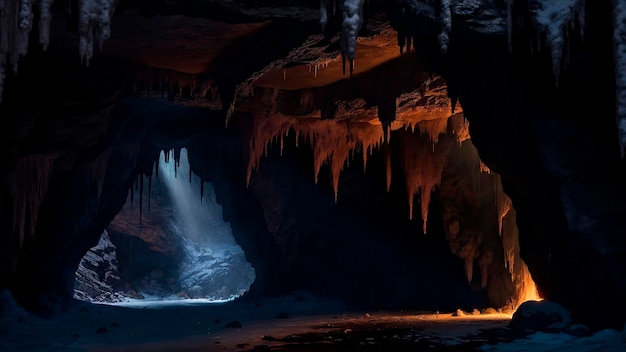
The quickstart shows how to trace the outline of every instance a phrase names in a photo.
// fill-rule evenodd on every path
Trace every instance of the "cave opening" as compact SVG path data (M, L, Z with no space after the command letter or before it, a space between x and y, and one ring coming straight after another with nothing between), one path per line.
M222 303L236 299L248 291L255 278L254 268L247 262L243 251L234 240L230 224L223 220L222 207L217 203L213 184L204 181L191 171L186 148L161 151L150 175L139 175L129 193L127 201L102 234L97 245L91 248L82 259L76 272L74 298L88 302L132 306L140 306L185 303Z

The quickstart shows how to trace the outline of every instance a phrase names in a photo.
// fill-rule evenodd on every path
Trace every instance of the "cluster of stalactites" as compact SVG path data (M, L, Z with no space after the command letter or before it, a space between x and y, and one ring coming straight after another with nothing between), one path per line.
M578 30L581 37L584 33L585 21L585 0L539 0L530 10L533 24L538 32L545 33L546 43L551 51L551 58L556 85L558 82L563 62L563 60L568 58L564 55L564 48L571 32L576 30L576 24L578 24ZM511 40L512 24L512 6L513 0L507 0L509 40ZM509 47L513 44L509 41Z
M37 219L38 210L44 199L47 189L53 165L58 155L39 155L35 154L26 157L17 162L15 173L9 181L12 185L11 189L13 198L13 235L17 238L20 249L24 241L25 235L34 236Z
M357 37L363 23L363 7L365 0L339 0L338 4L342 15L342 23L340 39L340 47L342 55L343 69L345 75L346 58L349 62L350 76L353 76ZM320 23L323 29L326 25L328 20L328 12L332 11L336 8L335 1L327 0L320 0Z
M37 7L39 14L39 41L45 50L49 46L51 15L51 6L54 0L0 0L0 103L2 98L2 91L6 67L9 63L13 71L17 73L19 59L27 54L29 36L33 26L34 12L32 7ZM82 63L88 65L93 53L94 40L101 46L104 40L108 39L110 35L110 21L116 6L119 0L78 0L78 29L80 37L79 46L79 51Z
M406 135L402 135L400 139L401 144L402 166L405 176L406 186L408 198L409 212L409 218L413 219L413 211L414 195L420 194L421 215L423 222L423 233L427 234L427 227L428 211L431 195L435 187L440 184L443 171L448 154L448 145L445 143L438 143L422 136L417 136L412 133Z
M253 126L249 142L249 156L247 170L247 182L249 186L252 172L258 168L262 157L267 155L272 143L278 142L282 153L285 138L291 133L295 133L296 147L302 139L312 147L314 156L314 180L317 184L322 165L327 164L330 170L330 175L336 201L337 201L340 175L345 165L349 163L356 150L362 150L363 166L365 170L368 156L376 149L381 147L383 139L383 133L379 126L368 123L352 123L348 121L309 119L270 115L254 114L252 120Z

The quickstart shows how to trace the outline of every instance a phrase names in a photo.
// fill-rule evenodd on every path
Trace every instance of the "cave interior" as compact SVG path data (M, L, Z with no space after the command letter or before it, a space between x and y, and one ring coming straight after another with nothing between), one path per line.
M267 0L259 1L116 0L0 1L0 143L7 156L0 164L0 285L25 311L52 316L76 304L77 272L88 252L104 260L103 238L117 251L115 284L81 281L84 299L142 298L141 289L185 298L206 297L209 288L181 284L175 276L182 270L185 247L171 218L193 213L189 218L214 217L201 225L203 233L225 233L238 264L224 264L206 284L219 298L258 299L300 290L343 300L357 309L446 311L484 309L513 313L522 302L538 298L564 306L575 321L595 331L607 328L623 329L626 318L626 190L623 154L626 129L626 10L620 1L352 1ZM174 206L182 191L168 193L166 182L171 173L189 189L185 210ZM193 256L216 255L211 243Z

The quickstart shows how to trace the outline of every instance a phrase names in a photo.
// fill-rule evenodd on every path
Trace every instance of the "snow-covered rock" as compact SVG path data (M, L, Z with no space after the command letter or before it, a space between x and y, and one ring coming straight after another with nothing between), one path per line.
M76 281L74 293L74 298L86 301L109 302L119 302L123 300L122 296L119 289L122 285L120 278L116 251L116 247L111 241L106 229L102 234L98 244L87 252L83 258L76 273Z
M549 301L527 301L522 304L513 315L509 327L515 330L530 332L534 332L538 331L545 332L552 332L567 331L572 325L572 320L570 311L557 303Z

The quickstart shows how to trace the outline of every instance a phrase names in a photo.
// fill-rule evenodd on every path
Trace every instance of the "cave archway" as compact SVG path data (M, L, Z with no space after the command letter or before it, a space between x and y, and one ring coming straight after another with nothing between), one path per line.
M156 302L196 301L221 302L237 299L248 291L255 278L254 268L247 262L242 249L234 240L230 224L223 220L222 208L217 202L213 186L194 175L189 164L186 148L161 151L150 176L140 175L130 190L127 201L101 236L98 244L90 249L82 259L76 274L75 298L96 303L136 303L143 305Z

